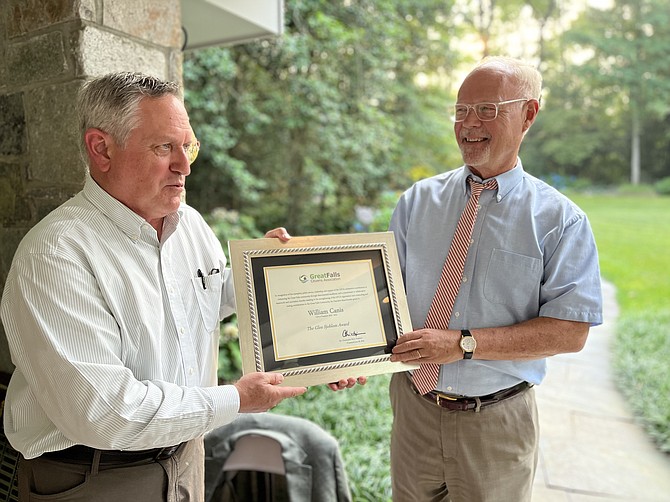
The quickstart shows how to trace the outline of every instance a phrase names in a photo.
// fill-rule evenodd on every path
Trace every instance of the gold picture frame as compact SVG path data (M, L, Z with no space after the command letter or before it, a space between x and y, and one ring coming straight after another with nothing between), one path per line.
M230 240L229 247L236 299L240 347L244 372L278 372L284 375L284 385L306 386L335 382L342 378L374 375L416 369L418 365L390 361L390 353L399 336L412 329L393 232L295 237L284 243L277 239Z

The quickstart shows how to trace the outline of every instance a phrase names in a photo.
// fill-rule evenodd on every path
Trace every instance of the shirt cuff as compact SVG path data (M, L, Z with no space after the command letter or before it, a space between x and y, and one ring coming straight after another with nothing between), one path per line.
M214 408L214 414L212 424L212 428L223 426L235 420L239 412L240 402L239 394L235 385L224 385L213 388L211 396Z

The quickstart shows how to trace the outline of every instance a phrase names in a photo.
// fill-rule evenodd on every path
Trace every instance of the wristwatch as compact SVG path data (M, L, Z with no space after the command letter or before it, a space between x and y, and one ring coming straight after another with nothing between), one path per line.
M463 359L472 359L475 350L477 345L476 341L469 330L463 329L461 332L460 346L463 351Z

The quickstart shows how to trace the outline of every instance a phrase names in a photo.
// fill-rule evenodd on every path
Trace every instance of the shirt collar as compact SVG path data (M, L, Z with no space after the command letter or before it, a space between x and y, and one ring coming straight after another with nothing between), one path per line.
M494 177L497 180L498 186L496 197L496 201L499 202L503 200L515 186L520 183L525 173L522 164L521 160L517 157L517 163L514 168L499 175ZM469 167L466 164L461 174L461 183L464 193L467 194L467 180L470 176L476 181L482 183L489 180L483 180L471 171Z
M139 239L142 234L142 229L151 226L146 220L109 194L93 180L89 173L87 173L83 190L84 197L88 200L100 211L104 214L124 233L133 240ZM175 230L181 215L181 207L178 211L167 216L164 221L164 235L163 240Z

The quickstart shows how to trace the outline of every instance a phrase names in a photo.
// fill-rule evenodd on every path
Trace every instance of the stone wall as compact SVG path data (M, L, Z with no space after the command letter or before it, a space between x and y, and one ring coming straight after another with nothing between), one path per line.
M76 93L86 79L115 71L140 71L171 80L181 81L181 17L180 0L1 0L0 5L0 292L3 288L14 252L24 234L45 215L80 190L86 169L79 154L74 103ZM0 372L12 372L4 331L0 325Z

